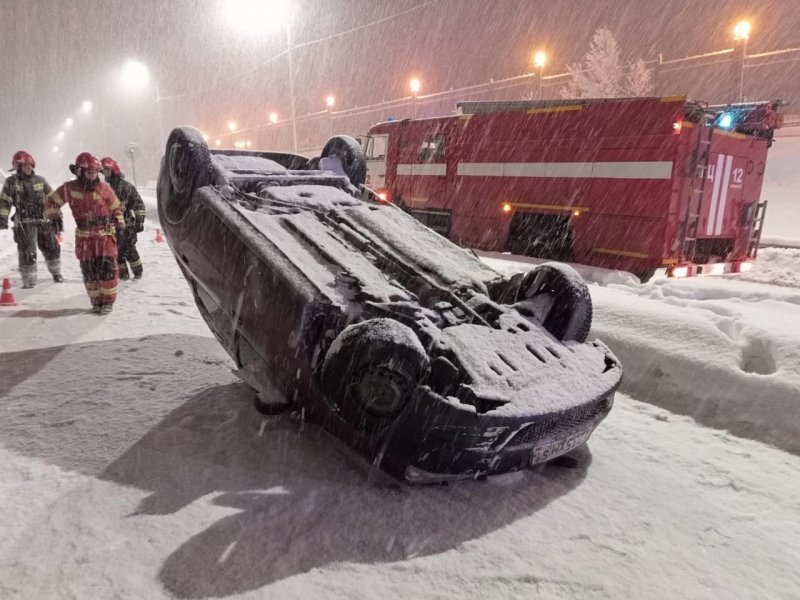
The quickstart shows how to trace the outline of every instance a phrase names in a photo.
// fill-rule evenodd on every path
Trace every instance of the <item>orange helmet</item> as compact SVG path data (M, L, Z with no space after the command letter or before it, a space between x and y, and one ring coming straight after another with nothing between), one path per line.
M17 170L23 165L28 164L32 167L35 168L36 165L35 160L31 154L25 151L21 150L16 152L13 156L12 161L12 169Z
M122 176L121 170L117 162L113 158L109 157L103 157L101 161L102 168L111 170L113 174L119 177Z

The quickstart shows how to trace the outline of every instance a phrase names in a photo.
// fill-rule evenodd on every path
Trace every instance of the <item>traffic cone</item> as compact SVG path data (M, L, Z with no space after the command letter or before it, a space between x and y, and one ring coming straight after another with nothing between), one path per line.
M156 231L155 242L163 242L166 240L165 239L160 229L157 228Z
M17 304L11 291L11 284L10 279L4 278L2 286L2 294L0 294L0 306L16 306Z

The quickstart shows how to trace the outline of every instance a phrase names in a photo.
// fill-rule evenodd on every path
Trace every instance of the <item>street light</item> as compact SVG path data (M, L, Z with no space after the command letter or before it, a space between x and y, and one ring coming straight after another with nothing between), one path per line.
M81 108L82 112L87 113L91 112L93 105L92 101L87 100L82 103L82 107Z
M275 124L278 122L279 118L278 113L273 111L269 113L268 117L269 121L271 124Z
M151 77L150 71L144 63L136 60L129 60L123 67L120 73L120 81L126 88L132 91L140 91L144 89L149 85ZM161 97L159 91L158 83L155 81L155 100L157 107L157 112L160 148L165 148L165 142L163 132L163 125L161 103Z
M744 85L744 73L747 43L751 30L751 26L750 22L746 20L742 20L735 25L733 29L735 49L734 50L734 56L738 53L740 57L739 66L739 76L738 97L740 102L744 101L743 87Z
M533 59L534 66L537 70L538 76L538 99L543 99L543 82L544 70L547 60L547 56L545 52L540 50L535 52Z
M416 118L417 114L417 97L421 89L421 81L416 78L412 78L409 82L409 88L412 94L412 109L413 117Z
M335 97L332 95L328 95L325 102L326 106L329 111L332 110L335 104Z
M74 124L74 120L71 118L67 118L65 121L65 125L66 127L70 127Z
M292 149L295 154L298 152L294 74L292 51L294 47L291 35L291 3L287 0L220 0L220 7L225 18L239 30L251 33L260 33L269 25L286 27L286 52L288 60L289 89L290 103L290 117L292 128Z
M230 133L234 133L237 129L237 123L234 121L230 121L227 123L227 127Z

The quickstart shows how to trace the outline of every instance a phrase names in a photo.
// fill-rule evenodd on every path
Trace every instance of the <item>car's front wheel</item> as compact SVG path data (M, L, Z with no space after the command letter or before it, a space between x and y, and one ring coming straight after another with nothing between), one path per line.
M430 369L429 358L413 331L405 325L391 319L372 319L348 327L335 339L322 365L321 382L326 396L336 408L343 419L358 429L369 432L377 432L389 425L404 409L418 386L428 376Z
M210 152L200 132L192 128L175 128L169 136L158 179L157 194L160 216L169 222L176 223L182 219L189 207L192 196L197 189L209 184L212 178L212 165Z

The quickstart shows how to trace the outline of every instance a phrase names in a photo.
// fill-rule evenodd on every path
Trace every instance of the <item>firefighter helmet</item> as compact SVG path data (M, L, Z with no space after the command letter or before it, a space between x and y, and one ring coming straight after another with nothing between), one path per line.
M117 162L113 158L109 157L104 157L101 160L102 169L106 169L111 170L114 175L121 177L122 175L121 170Z
M34 169L36 165L35 160L31 154L25 151L21 150L16 152L13 156L12 161L12 168L15 170L26 164L30 165Z
M103 169L100 160L95 156L88 152L81 152L75 160L74 166L76 170L84 169L89 170L95 170L99 171Z

